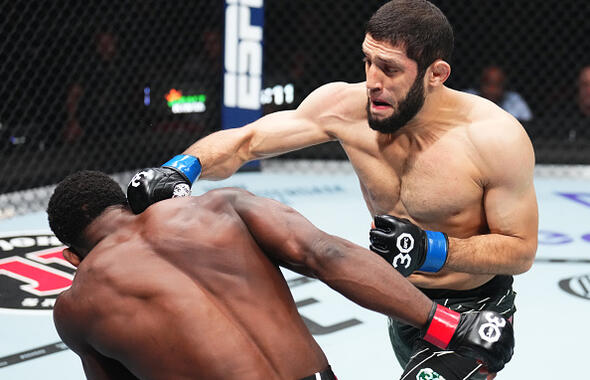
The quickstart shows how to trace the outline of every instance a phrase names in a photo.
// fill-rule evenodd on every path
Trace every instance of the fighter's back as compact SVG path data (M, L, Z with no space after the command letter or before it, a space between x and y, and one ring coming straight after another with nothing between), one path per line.
M285 281L279 271L260 250L241 220L219 192L211 192L203 196L169 200L153 205L132 224L102 240L81 263L72 288L61 296L56 307L56 325L64 325L70 334L87 336L88 347L78 349L93 351L96 356L116 359L135 375L143 379L298 379L325 368L328 362L300 319ZM67 321L60 321L60 315L68 315Z

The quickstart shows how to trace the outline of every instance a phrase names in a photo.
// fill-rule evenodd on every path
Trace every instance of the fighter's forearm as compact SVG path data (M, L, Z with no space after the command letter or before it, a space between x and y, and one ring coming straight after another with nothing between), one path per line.
M482 274L520 274L529 270L533 263L536 251L536 240L497 234L488 234L486 235L477 235L465 239L449 238L449 252L445 267L451 270L463 272Z
M218 180L227 178L237 171L243 164L255 158L250 152L249 146L251 135L251 130L245 127L215 132L199 140L185 150L184 154L192 155L199 158L202 166L202 171L200 175L201 179Z
M432 307L432 301L405 279L384 260L380 257L359 246L348 241L328 234L327 237L316 242L312 248L313 252L313 271L316 277L337 291L361 306L384 314L420 328L424 326L427 321L429 313Z
M201 179L222 179L229 176L239 169L241 165L251 160L272 157L286 152L335 139L328 134L323 127L319 126L314 117L308 116L317 110L307 110L303 109L275 112L267 115L243 127L216 132L198 141L188 148L185 153L199 158L202 165Z

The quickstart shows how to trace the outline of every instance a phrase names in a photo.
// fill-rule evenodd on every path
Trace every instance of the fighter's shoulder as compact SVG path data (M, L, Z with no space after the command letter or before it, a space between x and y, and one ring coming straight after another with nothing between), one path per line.
M510 114L489 100L470 94L464 94L471 103L470 120L467 127L469 138L472 143L479 153L481 157L491 164L495 163L501 165L514 160L523 163L527 162L534 163L534 154L531 142L525 130L518 120Z
M81 329L79 325L80 321L85 319L79 315L79 310L75 307L75 299L71 294L71 290L69 289L59 295L53 309L53 319L58 334L62 341L68 345L68 347L76 352L80 352L80 347L82 343L79 338Z
M494 103L478 96L466 93L461 94L469 104L469 117L468 128L469 134L473 142L478 145L489 146L493 143L499 143L503 146L514 144L523 144L530 142L525 130L518 120L510 114Z
M364 110L366 105L366 90L364 82L358 83L336 82L332 82L321 86L312 92L302 103L300 107L302 109L320 107L323 113L336 114L341 115Z
M337 99L350 97L352 95L358 95L362 96L366 93L364 82L355 83L351 83L340 81L336 82L331 82L323 85L314 90L311 95L315 97L324 97L324 96Z
M148 208L149 214L144 212L149 219L146 222L146 229L165 229L169 228L176 229L181 228L178 226L192 226L195 224L207 223L207 219L212 219L219 218L221 215L232 214L232 198L249 195L253 197L253 194L244 189L235 187L225 187L214 189L197 196L174 198L156 203Z

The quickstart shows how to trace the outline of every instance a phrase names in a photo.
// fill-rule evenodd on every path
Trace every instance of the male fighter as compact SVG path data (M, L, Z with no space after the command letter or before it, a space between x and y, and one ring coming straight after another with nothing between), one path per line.
M510 318L514 312L513 275L526 272L533 263L537 245L538 215L533 179L534 153L528 136L516 119L488 100L448 88L443 84L450 74L449 61L454 44L452 27L439 9L426 0L393 0L382 6L369 20L362 48L365 58L366 82L353 84L333 83L322 86L308 96L296 110L273 113L241 128L216 132L196 142L181 155L170 160L163 167L138 173L136 179L151 176L147 182L132 181L128 189L128 198L134 211L139 212L152 203L172 196L175 188L178 194L186 193L196 178L221 179L232 174L247 161L269 157L308 146L334 140L340 141L357 174L367 207L373 216L390 214L376 220L376 228L371 233L372 249L384 257L429 297L458 311L493 309ZM407 371L424 366L437 369L453 367L457 379L475 376L478 363L455 354L432 356L433 347L419 338L419 330L391 319L389 331L398 360Z
M54 322L63 341L81 357L88 379L256 379L335 379L323 353L308 331L299 315L282 274L269 257L301 273L319 278L354 301L424 330L424 339L445 348L456 349L484 362L493 370L502 368L512 355L513 336L511 323L496 312L460 314L433 303L380 258L347 241L320 231L294 210L275 201L256 197L242 190L232 189L215 190L199 197L176 198L154 205L140 215L133 214L120 187L105 174L98 172L81 172L68 177L58 185L48 205L49 224L58 238L67 245L64 256L78 268L72 287L60 295L54 309Z

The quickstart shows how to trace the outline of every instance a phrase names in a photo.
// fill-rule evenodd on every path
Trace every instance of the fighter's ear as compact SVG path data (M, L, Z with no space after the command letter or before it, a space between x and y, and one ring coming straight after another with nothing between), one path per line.
M441 59L437 59L436 61L431 64L427 70L427 84L434 87L442 85L447 79L450 75L451 71L450 65L445 61Z
M62 253L63 257L71 264L76 267L80 264L81 260L79 256L73 251L72 252L71 248L67 248L62 251Z

